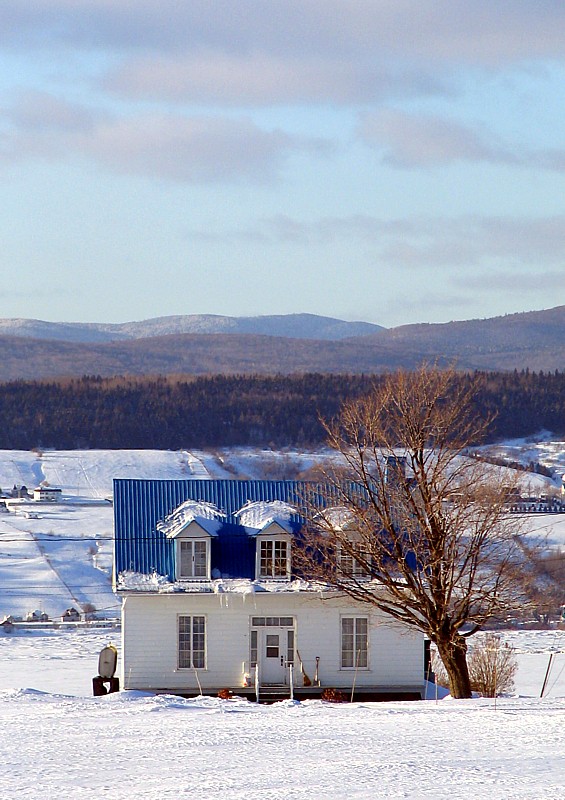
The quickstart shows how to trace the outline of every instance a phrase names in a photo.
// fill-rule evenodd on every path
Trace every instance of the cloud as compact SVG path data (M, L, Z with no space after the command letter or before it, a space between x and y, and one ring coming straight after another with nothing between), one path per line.
M528 274L537 273L541 264L551 274L565 266L565 215L536 218L469 215L458 217L438 217L428 216L386 219L363 215L321 218L313 222L303 222L285 214L259 220L253 228L222 233L192 232L192 236L204 238L208 241L228 242L241 241L266 243L276 247L282 243L306 247L334 246L338 242L348 241L354 246L369 245L374 263L394 269L412 270L441 269L465 276L465 280L470 280L468 270L473 268L502 270L519 269Z
M519 159L501 144L495 141L493 136L438 116L419 114L409 114L394 110L383 109L383 111L362 115L358 131L359 136L367 145L383 150L383 160L393 166L405 168L442 166L456 161L484 161L502 163L517 163Z
M423 218L405 221L405 230L399 234L388 237L380 252L380 258L397 267L417 269L424 268L450 269L461 272L473 268L491 268L538 269L541 263L546 269L552 266L565 266L565 215L534 219L521 217L494 217L471 215L457 218Z
M322 57L313 54L285 55L258 52L234 54L208 51L173 57L148 57L129 61L106 76L102 83L104 88L126 97L163 99L209 105L245 106L249 107L288 104L321 103L350 104L378 101L385 97L444 94L451 92L445 82L413 69L396 69L383 65L333 57Z
M377 54L386 60L390 58L462 61L480 66L536 58L562 58L565 53L565 7L557 0L472 0L428 0L425 4L418 0L249 0L237 4L230 0L191 0L187 3L174 0L80 0L2 0L0 26L5 41L35 40L50 41L53 45L105 47L121 50L143 49L163 52L184 51L202 47L228 52L261 50L283 53L319 53L365 57Z
M15 102L3 109L4 117L10 121L16 129L39 133L47 131L85 131L90 130L95 126L96 116L89 109L54 96L45 91L38 91L30 90L18 95Z
M6 162L32 157L63 158L75 155L88 158L116 173L138 175L190 183L248 180L260 183L273 180L288 157L295 153L324 154L328 149L328 143L319 139L292 136L280 130L264 130L246 117L226 118L219 116L186 116L174 114L145 114L118 118L105 112L94 112L47 95L21 95L13 106L4 110L4 122L10 124L2 139L0 153Z
M370 102L383 97L406 97L453 92L457 73L464 69L495 70L546 60L565 60L565 5L551 0L449 0L323 0L246 0L245 4L226 0L160 0L25 0L2 0L0 7L0 44L22 54L78 53L83 62L90 53L109 69L102 85L127 97L154 97L210 104L259 105L313 102L349 104Z
M231 120L219 117L199 117L181 118L173 116L148 116L140 118L125 119L100 127L94 139L83 143L81 150L118 172L164 178L184 182L208 182L247 179L258 182L268 181L273 178L288 155L294 152L317 147L315 143L296 139L280 131L263 131L248 119Z
M477 275L467 275L454 278L453 284L464 289L502 291L508 294L515 294L523 297L525 292L529 295L540 290L545 292L549 289L554 292L565 290L565 270L543 269L536 269L535 274L527 270L500 270L482 273Z
M408 169L432 168L445 166L459 162L483 162L560 172L565 171L565 149L530 149L502 141L487 129L462 124L441 116L418 113L413 114L391 109L383 109L376 112L361 114L356 135L366 145L381 152L383 162L395 168Z

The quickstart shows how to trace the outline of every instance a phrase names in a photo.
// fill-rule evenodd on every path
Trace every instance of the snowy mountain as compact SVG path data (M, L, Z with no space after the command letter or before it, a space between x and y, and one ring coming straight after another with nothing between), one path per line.
M247 317L237 317L205 314L166 316L141 321L112 324L96 323L60 323L29 319L0 319L0 335L80 343L97 343L148 338L169 335L192 334L250 334L302 339L335 340L372 334L385 329L380 326L365 322L349 322L333 318L311 314L295 314Z
M412 324L389 329L363 322L349 322L308 314L248 317L241 318L210 315L173 316L120 324L78 323L56 323L24 319L0 320L0 381L53 377L92 375L242 374L351 373L375 374L397 369L413 369L424 363L456 363L460 370L515 371L561 371L565 360L565 305L553 309L508 315L501 317L435 324Z

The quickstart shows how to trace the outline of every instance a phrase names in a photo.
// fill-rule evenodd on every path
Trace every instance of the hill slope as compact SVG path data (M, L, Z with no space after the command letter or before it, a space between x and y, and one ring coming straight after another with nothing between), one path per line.
M517 314L483 320L460 321L441 324L414 324L338 340L305 338L251 333L229 333L171 334L107 342L74 342L18 336L0 336L0 381L82 375L159 374L261 373L265 374L317 372L328 373L376 373L401 368L412 369L424 361L455 362L460 369L553 371L565 368L565 305L550 310ZM315 318L317 335L321 337L319 319ZM287 326L292 326L291 318L284 318Z
M58 323L29 319L0 319L0 335L81 343L94 343L140 339L158 336L188 334L253 334L297 338L328 340L338 340L349 337L367 335L382 330L381 326L365 322L350 322L328 317L309 314L299 314L241 317L209 315L181 315L160 317L141 321L115 324L93 323Z

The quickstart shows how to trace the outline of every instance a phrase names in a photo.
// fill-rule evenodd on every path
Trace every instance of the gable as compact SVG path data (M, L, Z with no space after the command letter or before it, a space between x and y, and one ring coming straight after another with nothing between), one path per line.
M181 525L165 533L168 539L193 538L208 538L217 536L217 532L220 524L217 520L210 520L202 518L198 518L185 522Z
M271 519L264 523L264 525L259 529L255 529L250 532L253 537L257 539L273 537L283 537L288 539L292 535L293 531L289 524L283 521Z

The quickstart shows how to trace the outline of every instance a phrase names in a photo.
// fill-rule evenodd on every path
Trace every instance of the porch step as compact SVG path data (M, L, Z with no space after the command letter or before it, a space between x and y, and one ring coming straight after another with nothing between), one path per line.
M263 684L259 687L260 693L275 694L288 694L290 691L290 687L286 685L280 684Z
M290 697L290 686L282 685L262 684L259 689L259 696L260 702L268 703L283 699Z

